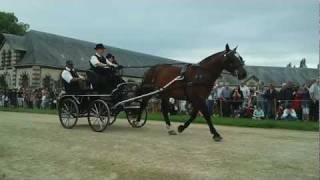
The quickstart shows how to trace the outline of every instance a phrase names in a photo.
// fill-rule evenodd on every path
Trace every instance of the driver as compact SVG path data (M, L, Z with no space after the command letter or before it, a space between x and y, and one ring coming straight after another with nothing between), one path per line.
M96 44L95 48L96 52L91 58L89 62L90 64L91 70L96 73L96 78L94 78L90 81L94 84L94 89L104 92L106 91L109 92L114 89L118 82L117 78L114 71L114 68L122 68L122 66L114 62L116 61L112 61L112 56L107 59L103 56L104 53L106 48L100 43L101 44Z
M118 65L114 63L111 62L103 56L104 53L106 48L100 43L101 44L97 44L95 48L96 52L95 55L92 56L89 62L90 64L91 69L97 73L97 74L107 76L112 76L110 68L113 67L118 67Z

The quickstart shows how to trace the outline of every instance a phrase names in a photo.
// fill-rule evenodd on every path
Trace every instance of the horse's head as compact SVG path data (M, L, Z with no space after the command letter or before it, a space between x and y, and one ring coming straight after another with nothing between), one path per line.
M224 62L224 69L231 73L232 75L237 77L240 80L244 79L247 75L247 73L245 69L244 68L244 62L242 58L238 52L236 52L237 47L232 50L230 49L228 44L226 44L226 47L224 57L225 57Z

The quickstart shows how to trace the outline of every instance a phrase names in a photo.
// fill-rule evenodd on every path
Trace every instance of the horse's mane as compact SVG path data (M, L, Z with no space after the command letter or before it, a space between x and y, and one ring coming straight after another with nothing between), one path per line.
M219 56L225 53L225 51L220 51L222 52L218 52L214 54L209 56L202 60L197 64L199 64L208 63L206 62L211 61L218 56Z

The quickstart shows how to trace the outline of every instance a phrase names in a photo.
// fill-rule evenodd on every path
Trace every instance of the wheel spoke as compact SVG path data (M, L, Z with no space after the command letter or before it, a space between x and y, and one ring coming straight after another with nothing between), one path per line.
M68 109L66 102L64 105L63 103L63 107L67 110L65 111L69 111L69 107Z
M94 124L99 124L99 119L100 118L96 117L95 118Z
M69 127L70 119L67 119L66 126Z
M98 115L98 111L97 113L96 108L95 110L93 106L91 109L92 111L95 115L96 118Z
M88 120L91 127L94 131L102 131L108 126L108 122L109 114L107 103L106 105L105 102L101 100L97 100L93 102L92 103L90 106L90 116L88 116Z
M95 111L97 115L99 115L99 111L96 104L94 104Z

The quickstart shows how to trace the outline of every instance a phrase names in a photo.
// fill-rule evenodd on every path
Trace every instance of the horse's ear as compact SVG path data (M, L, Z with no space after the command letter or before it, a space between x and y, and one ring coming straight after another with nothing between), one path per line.
M233 50L235 53L238 47L237 45Z
M227 53L228 51L229 53L230 49L228 44L226 44L225 49Z

